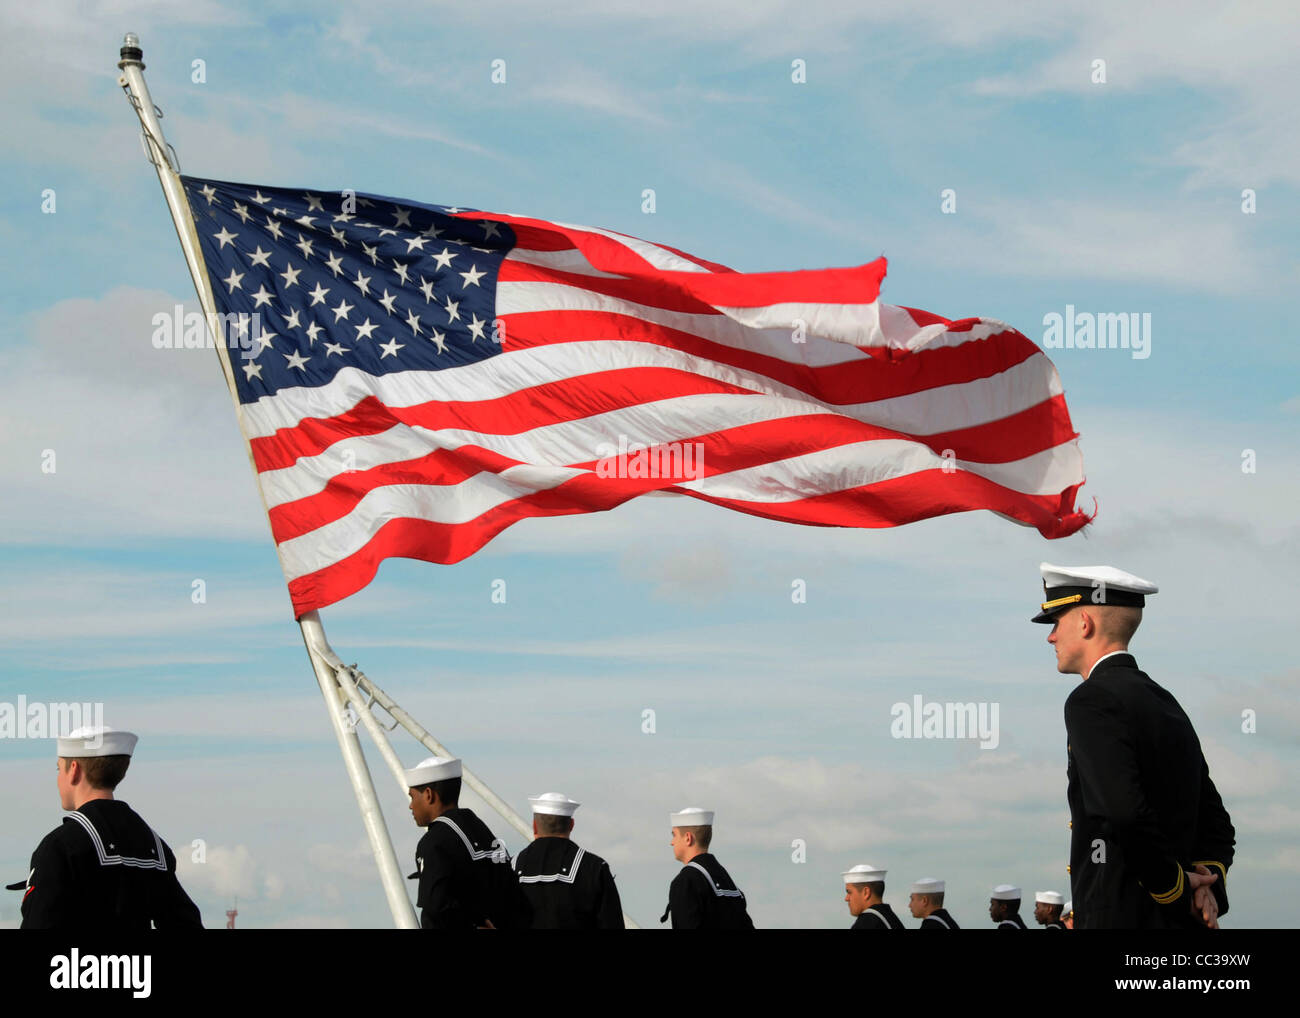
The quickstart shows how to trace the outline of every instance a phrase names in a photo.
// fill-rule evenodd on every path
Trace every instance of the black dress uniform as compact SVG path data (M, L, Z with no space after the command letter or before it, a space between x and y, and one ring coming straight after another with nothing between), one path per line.
M199 910L177 881L175 855L162 839L123 800L93 799L65 816L62 825L44 838L33 854L21 909L21 928L90 931L165 929L203 929Z
M605 860L577 845L568 838L546 836L535 839L519 853L515 866L521 890L532 906L531 929L625 929L620 899L610 868Z
M1000 930L1009 929L1018 929L1023 930L1028 929L1018 913L1016 913L1007 918L1000 920L997 924L996 929Z
M457 807L449 810L429 824L417 847L416 855L418 878L417 906L421 909L421 925L427 929L473 929L483 927L489 922L497 929L527 928L529 907L522 895L508 854L484 823L470 809Z
M888 904L880 903L865 910L858 917L850 929L906 929Z
M671 883L668 908L659 921L666 922L671 915L673 929L753 929L754 925L747 911L745 897L716 858L708 853L702 853L685 865Z
M1044 924L1044 930L1066 930L1066 926L1061 920L1057 919Z
M1186 928L1200 925L1191 913L1192 892L1183 873L1201 863L1220 878L1211 886L1221 916L1228 912L1225 875L1233 859L1234 829L1212 780L1193 726L1174 697L1138 668L1132 654L1120 653L1104 657L1066 699L1065 718L1068 736L1068 798L1072 816L1071 875L1076 929L1115 928ZM1104 863L1093 859L1104 846Z
M923 919L920 929L959 929L958 925L945 908L939 908Z

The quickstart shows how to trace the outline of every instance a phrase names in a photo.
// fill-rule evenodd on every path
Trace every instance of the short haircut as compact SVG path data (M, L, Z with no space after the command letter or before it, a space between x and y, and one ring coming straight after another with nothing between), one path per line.
M872 882L867 882L863 885L870 890L872 894L878 897L883 897L885 885L883 881L870 881Z
M412 787L418 792L422 792L427 789L435 793L443 804L447 806L457 806L458 802L462 780L460 776L456 776Z
M704 825L700 826L694 826L678 827L681 831L691 833L702 850L707 851L710 845L712 836L712 825Z
M62 758L70 761L75 760L81 765L88 784L93 788L113 791L123 779L129 766L131 757L127 755L113 755L109 756Z
M935 892L926 895L934 904L936 908L942 908L944 901L945 892Z
M1108 605L1099 605L1098 620L1099 628L1104 636L1112 641L1126 646L1135 634L1142 620L1142 608L1134 606Z
M1064 906L1063 904L1056 904L1044 903L1047 904L1048 914L1052 920L1056 920L1061 917Z
M534 818L539 834L552 835L567 834L570 830L573 823L572 817L540 813L534 813Z
M1019 912L1021 901L1021 899L996 899L1011 913L1015 914Z

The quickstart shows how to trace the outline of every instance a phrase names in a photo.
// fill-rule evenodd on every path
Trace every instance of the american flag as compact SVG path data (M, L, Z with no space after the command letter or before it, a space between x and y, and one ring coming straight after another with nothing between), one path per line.
M1073 503L1083 479L1081 456L1056 369L1034 342L1000 322L971 318L954 321L877 300L886 262L814 271L739 273L668 247L600 229L362 194L262 187L184 177L185 187L218 310L248 324L232 359L239 409L296 615L337 602L368 584L386 557L407 557L448 564L464 559L520 518L607 510L648 491L670 491L769 519L826 526L888 527L961 510L988 509L1058 539L1089 522Z

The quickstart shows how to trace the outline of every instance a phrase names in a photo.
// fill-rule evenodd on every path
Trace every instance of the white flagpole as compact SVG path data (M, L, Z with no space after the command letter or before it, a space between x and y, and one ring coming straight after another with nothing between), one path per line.
M299 622L307 652L326 705L363 820L395 924L400 928L418 928L419 924L407 892L357 735L344 719L340 688L333 669L319 651L329 647L316 612L309 612ZM225 338L216 328L216 308L183 187L159 122L159 115L143 78L144 62L137 35L128 33L120 50L119 81L136 111L143 128L147 153L156 170L202 307L208 317L214 341L237 416L241 413ZM245 436L245 447L252 465L252 456Z

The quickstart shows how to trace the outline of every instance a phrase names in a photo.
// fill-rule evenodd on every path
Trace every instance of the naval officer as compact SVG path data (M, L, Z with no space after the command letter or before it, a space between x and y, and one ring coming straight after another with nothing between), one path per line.
M518 854L515 865L521 889L532 905L531 929L625 929L620 899L609 865L602 858L578 846L572 839L575 812L581 804L560 793L549 792L529 798L533 813L534 840Z
M431 756L406 772L411 812L416 825L427 828L416 849L418 889L417 898L422 928L461 930L527 928L530 907L521 892L506 848L471 810L458 805L463 773L460 759Z
M909 903L909 908L913 917L922 920L919 929L959 929L958 925L944 907L945 881L933 878L922 878L911 885Z
M1019 911L1022 894L1020 888L1009 884L1003 884L995 887L992 892L990 902L990 917L995 924L995 929L1018 929L1023 930L1027 928L1020 916Z
M1047 930L1065 930L1066 926L1061 918L1064 902L1063 896L1059 892L1049 891L1038 891L1035 897L1034 919Z
M1226 873L1234 858L1235 831L1211 777L1194 728L1175 698L1140 669L1128 646L1142 619L1146 597L1159 591L1155 584L1110 566L1062 567L1044 563L1040 566L1045 596L1033 621L1053 626L1047 640L1055 648L1058 671L1083 677L1066 700L1068 796L1072 836L1070 869L1076 929L1217 927L1217 917L1227 912Z
M58 829L46 836L33 853L21 908L21 928L108 931L159 929L202 929L200 912L176 879L176 859L171 849L126 802L116 799L114 793L129 767L138 739L137 735L100 726L82 727L57 740L57 786L62 807L69 812Z
M676 860L683 866L670 885L669 905L659 922L666 922L671 916L673 929L754 929L753 923L747 911L745 897L719 862L709 851L713 832L714 812L696 807L689 807L670 815L671 843Z
M867 864L858 864L842 874L845 890L845 898L850 914L856 918L850 929L906 929L889 905L883 903L884 882L887 871Z

